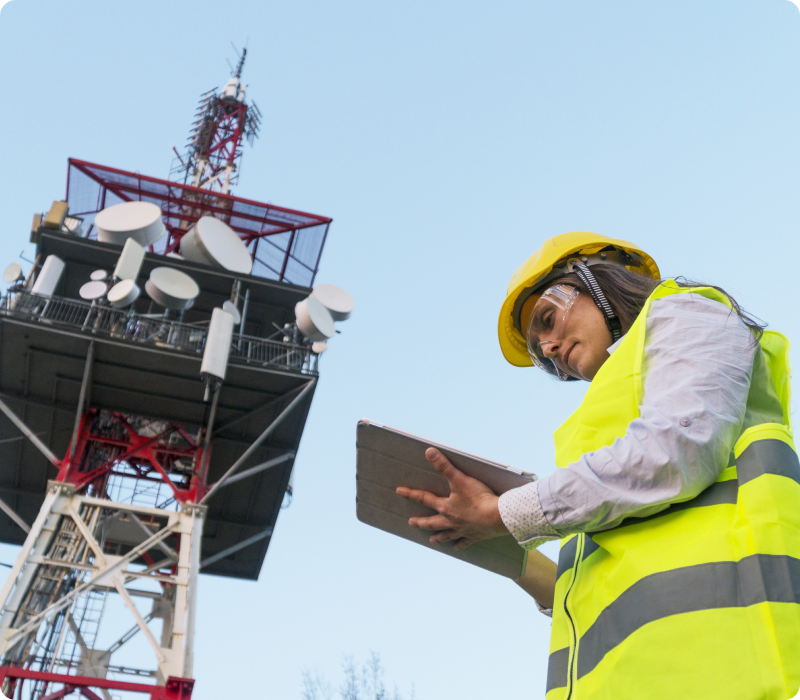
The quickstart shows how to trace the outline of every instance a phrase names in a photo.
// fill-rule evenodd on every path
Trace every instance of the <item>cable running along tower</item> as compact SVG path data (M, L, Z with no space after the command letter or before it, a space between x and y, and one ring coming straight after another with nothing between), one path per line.
M16 700L147 698L154 700L190 700L194 686L193 645L200 573L243 579L258 579L286 494L319 373L319 355L353 307L349 295L330 285L313 286L331 219L232 195L244 140L257 137L260 114L254 103L247 103L241 76L246 54L244 50L226 86L204 93L186 152L178 156L168 181L73 158L68 163L66 196L34 219L31 234L37 257L28 271L15 261L5 271L6 292L0 307L0 541L22 546L0 596L0 682L3 694Z

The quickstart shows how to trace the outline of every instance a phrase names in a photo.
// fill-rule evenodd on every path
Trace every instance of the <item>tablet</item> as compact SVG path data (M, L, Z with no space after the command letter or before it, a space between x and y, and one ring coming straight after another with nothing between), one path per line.
M409 527L409 517L434 515L436 511L396 495L396 487L401 486L428 491L444 498L450 493L448 482L426 459L425 450L431 446L437 448L462 472L483 482L498 494L534 481L538 478L533 474L415 436L364 418L357 424L357 509L357 517L361 522L509 578L515 579L524 574L527 552L509 535L479 542L462 551L456 550L453 542L430 544L429 539L435 532Z

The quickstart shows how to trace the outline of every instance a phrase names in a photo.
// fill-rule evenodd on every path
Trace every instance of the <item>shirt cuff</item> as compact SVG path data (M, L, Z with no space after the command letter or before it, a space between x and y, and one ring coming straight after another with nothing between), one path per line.
M553 614L553 608L546 608L540 604L534 599L536 605L539 612L548 617L552 618Z
M560 539L559 535L545 518L538 492L540 482L536 482L508 491L500 496L498 503L499 513L504 524L521 546L527 550L532 550L549 540Z

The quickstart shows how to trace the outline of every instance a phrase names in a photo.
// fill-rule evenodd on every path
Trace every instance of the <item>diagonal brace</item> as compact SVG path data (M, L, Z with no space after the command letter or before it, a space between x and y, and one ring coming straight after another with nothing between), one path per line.
M168 557L174 561L178 561L178 554L162 540L155 545ZM129 516L133 521L142 531L148 537L152 537L153 533L134 513L129 512Z
M20 430L47 458L54 466L59 467L61 462L55 455L40 439L8 406L1 398L0 401L0 409Z
M69 593L33 617L24 625L16 630L5 642L4 649L10 648L25 634L38 625L43 618L51 616L68 606L78 596L95 585L95 581L101 576L114 575L127 565L142 553L148 550L175 530L178 525L177 521L156 533L150 538L132 549L113 564L97 572L91 579L76 587Z
M217 481L199 503L204 505L211 497L238 469L252 454L258 447L261 443L265 441L284 419L302 400L314 387L316 383L316 378L306 383L303 389L284 409L228 470L221 479Z
M31 529L29 525L7 504L4 500L0 499L0 509L23 530L27 533L29 533Z
M207 558L200 563L200 568L210 565L260 540L272 535L273 528L269 527L263 531L234 545L223 550Z
M221 487L228 486L238 481L254 475L272 467L279 465L294 458L295 452L289 452L279 456L257 465L242 472L229 477Z

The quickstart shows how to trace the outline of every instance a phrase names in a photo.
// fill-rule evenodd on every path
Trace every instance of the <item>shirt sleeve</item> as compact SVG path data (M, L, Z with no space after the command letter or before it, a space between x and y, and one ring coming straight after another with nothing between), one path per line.
M654 301L647 319L644 365L644 384L640 416L631 422L625 434L609 446L583 455L578 461L536 482L502 494L499 505L501 519L524 548L533 549L546 540L575 533L610 529L629 516L645 517L661 511L671 504L693 498L714 482L725 467L744 420L756 343L742 320L724 304L687 292Z

